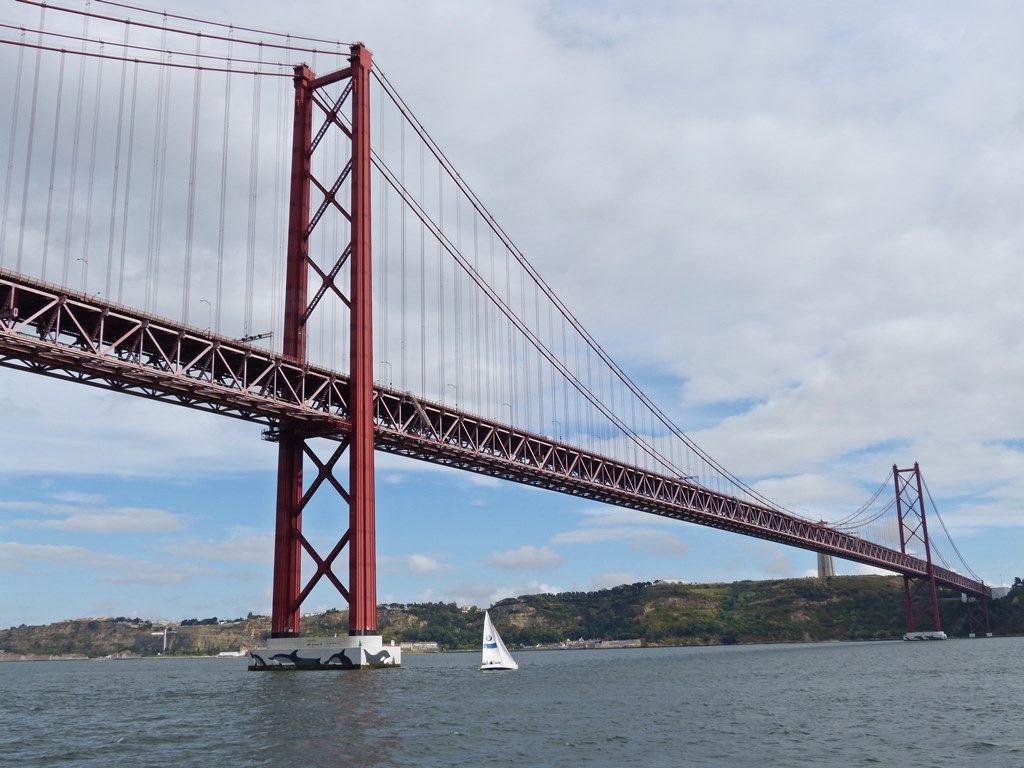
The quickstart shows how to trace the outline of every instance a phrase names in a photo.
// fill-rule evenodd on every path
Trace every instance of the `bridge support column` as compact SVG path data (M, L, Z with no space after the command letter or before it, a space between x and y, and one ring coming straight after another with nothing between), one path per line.
M289 206L288 241L282 350L283 354L300 362L306 361L306 327L303 315L307 304L307 273L310 184L310 158L309 149L312 133L312 104L309 85L313 72L301 65L295 72L295 94ZM300 599L303 474L303 439L290 425L284 424L279 432L275 543L271 633L274 638L298 635Z
M350 413L352 422L350 466L350 568L349 635L375 635L377 631L376 602L374 448L374 425L372 339L371 224L369 86L371 54L364 46L355 45L351 55L353 89L352 170L351 313Z
M287 637L297 635L299 631L300 557L302 478L302 440L292 436L283 436L279 442L276 521L272 602L272 637Z

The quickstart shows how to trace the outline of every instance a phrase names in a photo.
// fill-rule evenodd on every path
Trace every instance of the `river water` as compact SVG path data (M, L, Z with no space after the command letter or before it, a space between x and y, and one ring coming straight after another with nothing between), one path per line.
M519 671L480 673L479 654L404 655L402 668L351 672L248 672L245 659L171 659L0 663L0 764L16 766L335 766L775 766L1024 765L1024 637L967 640L575 651L516 651Z

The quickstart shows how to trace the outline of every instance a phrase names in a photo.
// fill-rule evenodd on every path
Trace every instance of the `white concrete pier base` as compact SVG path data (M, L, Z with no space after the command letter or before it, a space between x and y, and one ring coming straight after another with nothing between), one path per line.
M248 670L259 671L282 670L338 670L392 667L398 667L401 663L401 647L392 643L385 646L382 636L376 635L365 636L272 638L267 640L265 646L248 652L252 661Z

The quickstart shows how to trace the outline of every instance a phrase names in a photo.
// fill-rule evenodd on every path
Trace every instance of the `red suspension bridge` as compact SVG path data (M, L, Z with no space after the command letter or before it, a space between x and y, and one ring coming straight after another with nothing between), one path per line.
M894 469L878 494L855 514L830 525L802 518L766 498L710 458L617 366L544 282L424 129L362 44L346 45L210 23L103 1L79 7L27 4L38 13L37 24L1 26L14 77L3 97L11 104L0 235L0 365L260 423L279 448L272 631L284 640L299 635L301 604L319 582L329 580L348 603L351 636L377 635L374 512L374 450L384 451L832 555L903 575L909 627L938 628L936 586L951 587L984 603L991 590L961 562L957 570L941 557L928 535L927 494L919 469ZM348 526L328 549L314 547L303 533L303 515L317 494L334 494L349 511ZM349 570L344 579L333 566L347 548Z

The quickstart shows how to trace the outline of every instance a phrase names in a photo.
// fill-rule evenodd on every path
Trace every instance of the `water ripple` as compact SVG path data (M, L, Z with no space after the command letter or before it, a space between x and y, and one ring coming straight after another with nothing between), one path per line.
M1024 673L1018 668L1023 639L989 639L926 644L878 643L642 650L522 652L518 673L481 675L476 654L407 655L402 669L343 673L256 674L245 671L244 661L219 659L0 663L0 752L4 763L19 766L215 766L370 768L397 766L619 766L625 764L708 766L899 766L913 753L916 762L961 764L980 759L993 768L1021 766L1024 750L1016 719L1024 707Z

